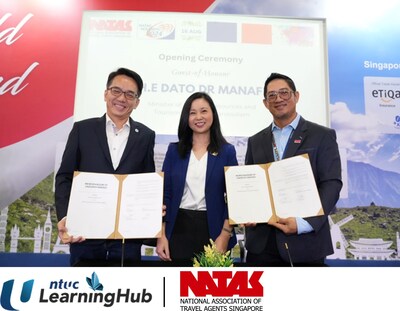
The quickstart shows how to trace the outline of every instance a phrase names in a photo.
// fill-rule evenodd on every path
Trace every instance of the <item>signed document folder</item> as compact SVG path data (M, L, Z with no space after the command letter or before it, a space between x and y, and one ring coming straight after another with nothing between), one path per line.
M163 191L163 173L149 173L122 175L114 174L79 172L74 172L66 223L69 235L78 236L93 239L118 239L141 238L153 238L161 236Z
M266 164L225 167L225 173L228 209L229 215L229 223L232 224L277 222L279 218L294 217L307 217L323 215L324 213L314 178L310 162L307 154L297 156Z

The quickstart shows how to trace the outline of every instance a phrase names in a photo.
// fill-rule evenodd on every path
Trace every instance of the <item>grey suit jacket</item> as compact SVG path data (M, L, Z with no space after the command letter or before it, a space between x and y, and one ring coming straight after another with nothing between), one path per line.
M270 232L275 229L277 246L282 259L289 262L289 258L285 243L289 246L291 258L294 262L304 263L321 259L333 252L329 223L327 217L335 207L342 187L341 174L341 165L338 147L336 140L336 134L334 130L305 120L301 116L298 126L289 140L285 153L284 158L307 153L309 157L325 215L306 218L315 231L299 235L287 235L271 226L264 224L246 228L246 249L256 255L265 249ZM260 164L274 162L272 143L272 125L249 138L246 155L245 164Z

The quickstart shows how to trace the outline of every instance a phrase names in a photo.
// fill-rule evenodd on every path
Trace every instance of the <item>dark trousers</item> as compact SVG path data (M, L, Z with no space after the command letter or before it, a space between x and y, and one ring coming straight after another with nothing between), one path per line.
M70 266L97 266L118 265L123 263L136 262L141 260L141 249L142 241L138 240L125 240L124 245L122 244L122 240L87 240L81 243L74 243L70 245Z
M204 251L204 246L210 244L210 239L207 218L207 211L196 211L183 209L179 209L177 217L171 237L169 240L169 246L171 259L177 264L184 266L191 266L193 263L193 257L197 254Z
M246 260L246 264L250 266L271 267L316 267L325 266L325 258L308 262L288 262L283 260L279 253L276 241L276 229L271 229L266 246L262 252L257 254L247 252Z
M253 254L248 252L246 259L246 265L250 266L267 267L291 267L293 264L293 267L322 267L327 266L324 259L317 260L310 262L303 263L297 262L292 263L283 261L280 256L276 256L272 254L265 252L258 254Z

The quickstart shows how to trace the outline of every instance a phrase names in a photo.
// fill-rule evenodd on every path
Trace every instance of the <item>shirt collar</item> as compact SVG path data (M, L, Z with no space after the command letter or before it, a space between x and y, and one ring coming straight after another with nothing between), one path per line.
M115 124L111 119L107 113L106 115L106 125L110 125L114 127L115 127ZM129 129L130 127L129 117L127 121L124 125L123 128L127 126Z
M286 128L290 127L294 130L296 129L299 123L300 119L300 117L301 117L299 113L298 112L295 118L291 123L284 127ZM273 121L272 126L272 133L275 130L282 130L284 129L280 129Z

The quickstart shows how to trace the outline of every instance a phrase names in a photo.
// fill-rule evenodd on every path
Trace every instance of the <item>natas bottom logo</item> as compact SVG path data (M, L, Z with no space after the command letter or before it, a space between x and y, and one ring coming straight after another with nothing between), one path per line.
M13 289L14 283L14 279L13 279L3 283L3 287L1 293L0 300L0 304L3 309L8 310L17 310L11 304L11 296ZM34 282L34 280L29 280L25 282L24 281L20 296L20 301L24 303L28 302L29 301L31 297L32 289Z
M263 311L263 287L260 281L263 271L256 271L252 272L244 271L215 271L211 272L207 271L198 271L196 274L189 271L181 271L180 276L180 307L181 311L200 310L207 311L211 310L226 311Z
M189 288L196 297L204 297L208 295L216 297L231 297L235 295L242 297L263 297L263 287L259 281L264 271L254 271L249 275L249 271L238 271L234 272L230 271L199 271L196 273L189 271L180 271L180 293L181 297L189 297Z

